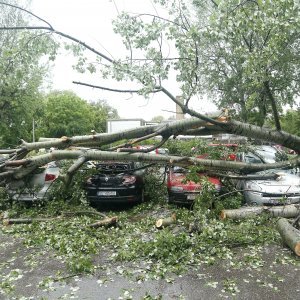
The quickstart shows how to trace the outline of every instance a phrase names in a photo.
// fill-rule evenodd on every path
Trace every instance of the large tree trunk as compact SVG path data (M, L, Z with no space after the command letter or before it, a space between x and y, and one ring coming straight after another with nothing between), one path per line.
M277 224L277 228L284 242L284 243L288 245L290 249L292 249L294 253L298 256L300 256L300 231L295 228L289 223L287 219L282 218L278 220Z
M265 206L249 207L244 207L237 209L226 210L226 209L221 211L220 218L223 220L227 218L232 219L241 219L250 218L260 214L265 213L273 217L277 217L292 218L297 217L300 211L300 205L287 205L285 206L281 206L269 207Z
M281 131L281 127L280 122L278 111L275 99L272 92L270 88L270 86L268 81L264 82L265 91L270 101L273 113L273 115L275 123L276 129L279 131Z

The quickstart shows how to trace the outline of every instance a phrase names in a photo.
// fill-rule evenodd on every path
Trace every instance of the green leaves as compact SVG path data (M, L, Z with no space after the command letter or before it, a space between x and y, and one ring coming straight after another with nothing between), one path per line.
M38 31L34 32L22 31L1 31L0 40L0 117L1 121L0 128L0 142L3 147L12 147L18 143L20 138L27 140L32 140L32 127L33 119L37 118L41 110L42 102L42 97L40 94L40 90L47 71L48 66L47 59L41 59L48 55L52 60L55 56L58 45L50 35L42 33ZM25 20L19 11L7 6L1 6L0 18L2 26L10 26L25 25Z
M263 83L268 81L279 108L283 105L293 103L299 92L299 75L297 71L299 62L297 51L299 39L294 33L300 28L299 8L294 5L294 1L248 1L242 2L234 0L229 1L221 1L219 6L212 13L209 24L203 34L204 40L201 46L203 69L202 74L207 82L208 91L218 97L217 104L221 107L232 107L240 112L243 120L249 119L249 113L257 115L253 118L259 125L263 124L269 110L271 101L266 95ZM253 113L253 107L258 111Z
M46 137L55 137L70 136L84 134L89 134L91 130L95 130L97 132L105 132L106 128L106 121L110 112L112 117L118 117L116 110L113 109L103 101L99 101L94 103L89 103L77 96L73 93L68 91L63 91L61 92L53 92L48 94L45 100L45 108L44 113L41 117L40 122L41 124L38 130L39 135L42 135Z

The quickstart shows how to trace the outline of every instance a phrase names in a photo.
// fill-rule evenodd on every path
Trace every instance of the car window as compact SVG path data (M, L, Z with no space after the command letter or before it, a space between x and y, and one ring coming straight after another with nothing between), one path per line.
M173 172L176 173L187 173L188 171L188 170L182 167L176 166L173 167Z
M249 152L250 153L245 153L244 158L244 162L247 163L263 163L262 159L258 157L258 156L254 154Z

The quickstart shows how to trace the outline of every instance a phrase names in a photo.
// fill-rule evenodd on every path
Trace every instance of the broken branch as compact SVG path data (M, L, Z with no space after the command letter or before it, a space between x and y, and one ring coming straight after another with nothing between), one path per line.
M96 222L92 224L90 224L86 227L93 228L104 227L108 227L115 226L117 223L118 219L115 215L114 217L108 218L106 218L102 220Z
M277 225L277 229L279 232L285 244L289 246L297 256L300 256L300 231L295 228L289 223L287 219L283 218L282 218L278 220Z

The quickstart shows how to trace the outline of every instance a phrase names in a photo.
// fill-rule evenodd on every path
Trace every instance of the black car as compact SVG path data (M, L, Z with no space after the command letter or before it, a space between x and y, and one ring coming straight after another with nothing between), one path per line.
M92 175L86 182L85 187L87 198L90 202L95 204L100 203L136 203L144 201L144 181L143 176L144 170L139 165L139 163L131 162L103 162L96 165L96 174Z

